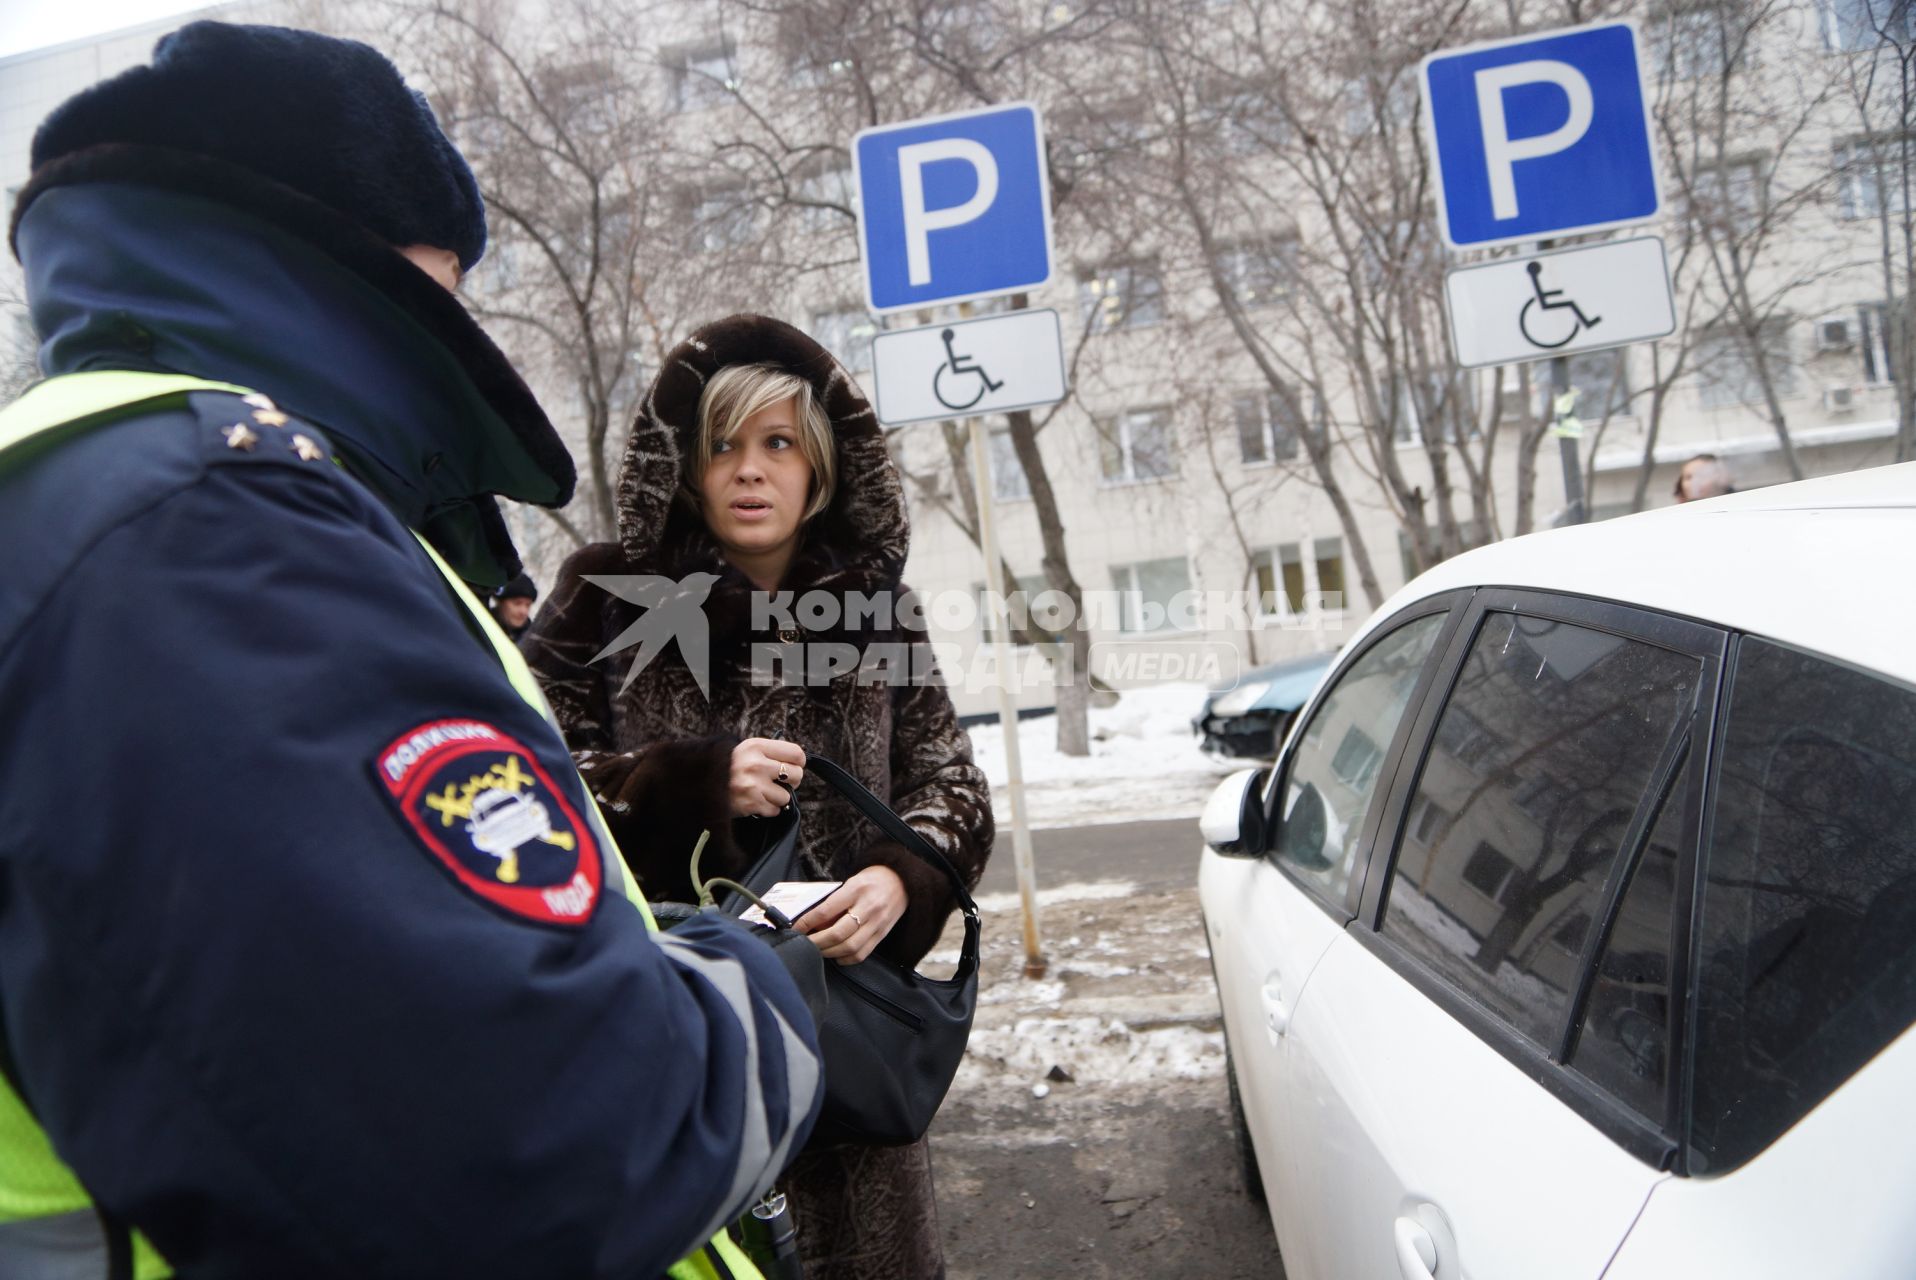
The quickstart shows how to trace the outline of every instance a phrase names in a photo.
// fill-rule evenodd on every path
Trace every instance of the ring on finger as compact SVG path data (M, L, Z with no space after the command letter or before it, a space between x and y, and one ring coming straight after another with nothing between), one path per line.
M856 913L847 911L847 916L853 921L855 925L862 927L862 919Z
M781 784L787 784L789 780L789 776L786 770L781 769L776 776L776 781Z

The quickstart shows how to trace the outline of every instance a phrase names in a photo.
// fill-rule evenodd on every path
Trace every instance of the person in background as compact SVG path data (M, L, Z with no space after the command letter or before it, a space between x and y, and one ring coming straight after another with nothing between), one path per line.
M530 621L532 607L538 596L538 589L528 574L520 572L502 587L491 593L490 604L494 617L502 629L515 643L521 639Z
M458 580L504 584L520 569L495 496L558 507L574 490L571 457L523 382L452 292L485 249L485 210L467 165L393 65L368 45L282 28L196 22L160 40L152 62L81 92L41 124L11 225L46 380L0 414L0 754L8 761L0 855L0 1276L271 1276L281 1280L735 1277L759 1274L720 1233L775 1178L814 1123L820 1071L810 1005L780 955L824 983L818 952L802 940L778 953L732 922L703 915L656 934L520 657Z
M1679 504L1711 498L1735 492L1728 467L1717 455L1705 453L1694 456L1685 462L1679 472L1674 489L1675 499Z
M814 752L845 767L941 851L971 885L981 875L994 837L987 785L943 685L924 679L893 684L847 669L830 678L766 682L754 668L753 647L780 643L805 656L925 638L894 625L899 610L881 608L884 622L852 621L853 594L897 604L909 537L902 487L873 411L846 371L813 339L776 319L742 314L701 327L667 357L631 433L619 477L619 542L590 545L569 557L523 647L648 896L683 899L692 892L687 862L701 829L712 832L701 873L737 877L750 865L753 823L780 812L794 790L802 802L799 852L817 880L844 883L798 921L827 960L852 965L874 954L914 967L933 946L956 903L944 877L864 822L856 809L804 768ZM791 1195L806 1280L933 1280L944 1273L928 1146L923 1140L905 1147L838 1145L806 1150L780 1185ZM658 649L622 642L648 619L599 584L627 575L649 575L702 588L707 643ZM838 623L807 632L801 604L787 622L761 608L776 598L835 603Z

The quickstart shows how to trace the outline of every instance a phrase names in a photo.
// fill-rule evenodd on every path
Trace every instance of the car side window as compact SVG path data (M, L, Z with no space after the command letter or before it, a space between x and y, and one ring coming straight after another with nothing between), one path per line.
M1555 1051L1604 884L1646 790L1660 781L1656 763L1692 714L1701 673L1701 660L1615 634L1551 619L1497 611L1485 614L1437 724L1430 750L1420 769L1387 890L1381 932L1535 1042Z
M1651 831L1633 866L1598 956L1568 1063L1575 1070L1657 1126L1665 1124L1669 1053L1673 937L1679 868L1695 838L1685 826L1684 800L1689 788L1689 769L1683 768L1665 791Z
M1739 647L1715 789L1711 835L1700 884L1690 1171L1726 1170L1760 1152L1916 1019L1916 692L1768 641L1746 638Z
M1350 883L1357 843L1376 790L1382 763L1446 617L1438 612L1413 620L1375 642L1343 672L1312 714L1288 765L1275 858L1331 903L1344 903Z

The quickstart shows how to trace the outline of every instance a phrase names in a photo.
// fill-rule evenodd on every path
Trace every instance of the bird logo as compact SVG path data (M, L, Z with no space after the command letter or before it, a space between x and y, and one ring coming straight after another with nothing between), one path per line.
M622 693L674 638L702 694L710 700L710 631L703 605L719 576L708 572L695 572L678 581L658 575L584 575L585 579L625 602L639 606L644 612L588 662L594 663L637 645L638 649L619 689Z

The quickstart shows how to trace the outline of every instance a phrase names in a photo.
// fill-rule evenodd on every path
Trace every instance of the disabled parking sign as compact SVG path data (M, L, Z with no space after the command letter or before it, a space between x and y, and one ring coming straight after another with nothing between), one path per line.
M1445 239L1454 248L1482 247L1603 229L1648 220L1660 211L1659 180L1634 23L1619 20L1433 53L1420 69L1429 139L1438 172L1440 223Z
M852 154L859 204L859 240L871 310L881 313L1036 289L1048 283L1052 274L1051 219L1041 120L1034 104L1018 103L867 129L854 136Z

